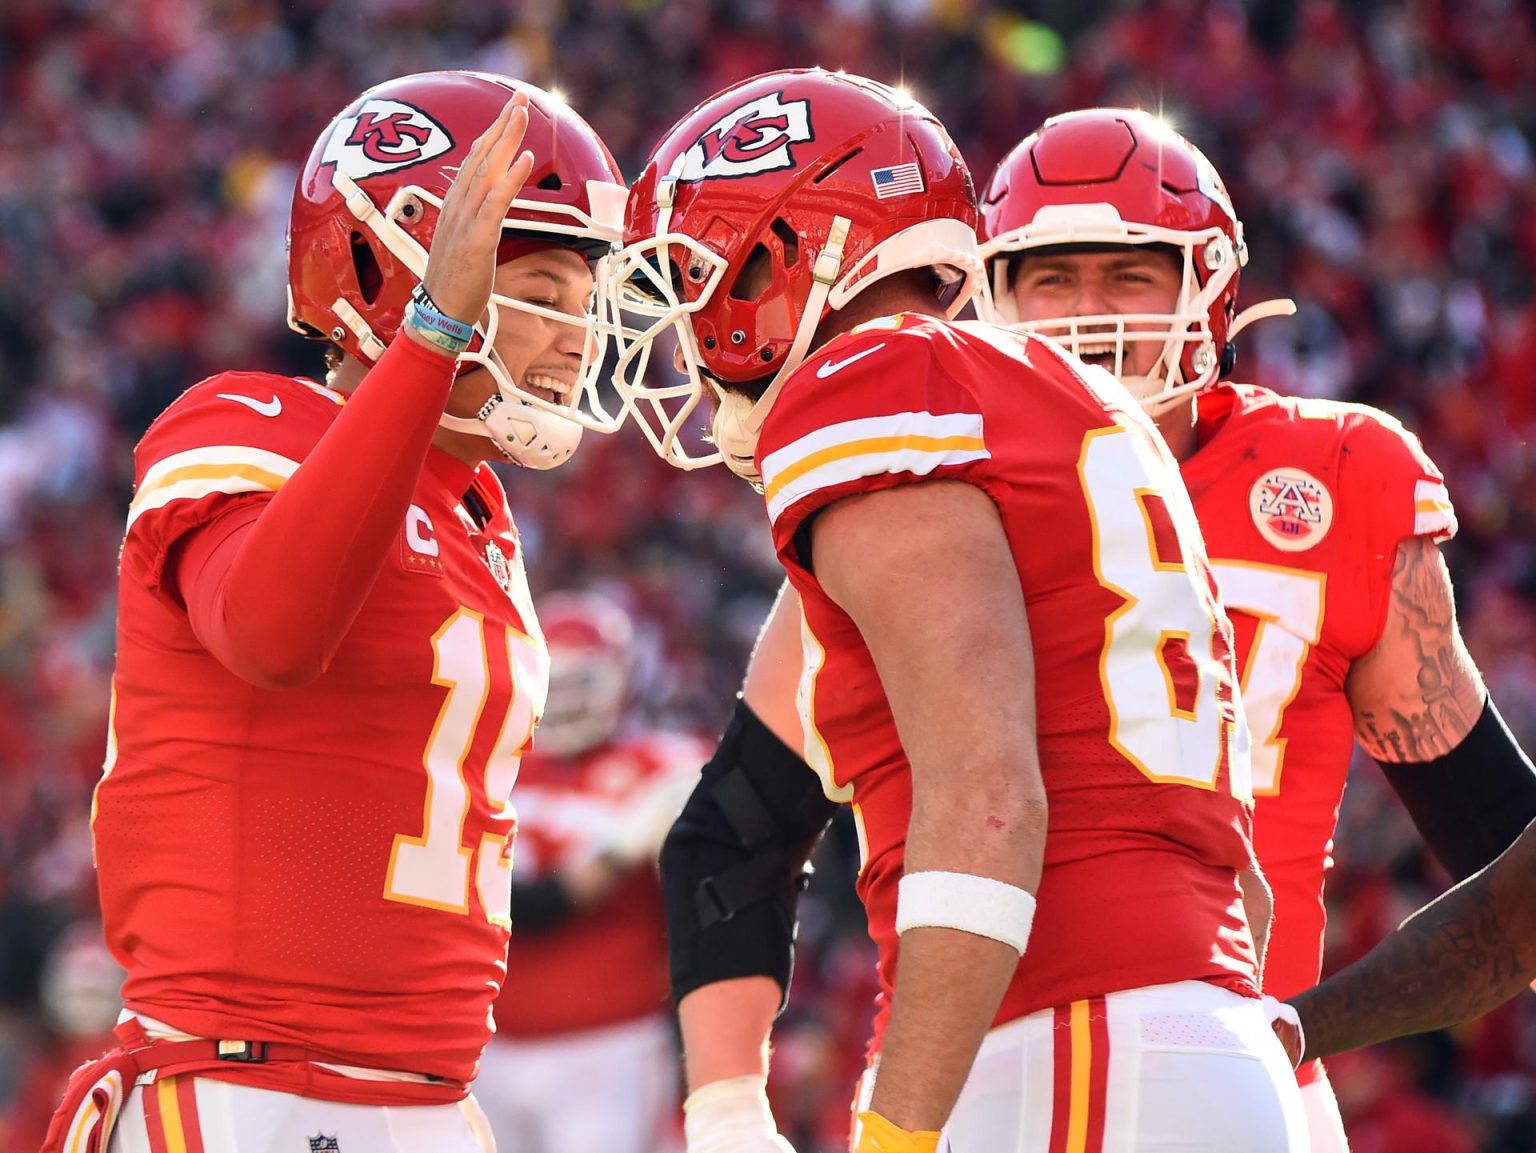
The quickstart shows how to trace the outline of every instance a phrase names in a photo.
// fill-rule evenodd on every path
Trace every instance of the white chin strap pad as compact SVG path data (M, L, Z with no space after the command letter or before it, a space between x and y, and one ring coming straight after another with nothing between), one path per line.
M711 437L730 472L754 484L761 482L755 461L758 432L752 425L751 418L756 403L754 399L744 394L716 388L718 406L712 422Z
M440 419L440 426L451 430L489 437L506 457L518 465L537 470L546 470L559 466L571 457L580 441L583 430L581 425L552 413L548 413L516 400L508 400L499 394L493 396L473 419L444 414Z

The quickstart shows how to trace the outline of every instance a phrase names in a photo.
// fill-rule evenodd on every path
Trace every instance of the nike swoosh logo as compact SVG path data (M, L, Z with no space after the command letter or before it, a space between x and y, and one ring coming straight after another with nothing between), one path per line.
M263 402L251 397L238 394L222 394L217 394L218 398L226 399L239 403L266 417L276 417L282 412L282 406L280 398L274 395L270 401Z
M816 370L817 379L824 379L853 363L884 348L885 341L878 344L862 350L840 361L828 361L824 363Z

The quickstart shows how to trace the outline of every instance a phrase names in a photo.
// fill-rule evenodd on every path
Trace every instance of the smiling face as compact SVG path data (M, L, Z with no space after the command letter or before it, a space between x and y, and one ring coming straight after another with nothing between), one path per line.
M1138 245L1097 251L1081 251L1066 248L1023 253L1015 258L1011 292L1021 323L1079 317L1165 316L1176 311L1183 278L1182 260L1173 253L1157 247ZM1079 355L1084 360L1125 378L1147 377L1155 370L1165 349L1162 340L1126 340L1123 364L1117 365L1114 327L1107 323L1101 326L1107 337L1101 344L1079 336ZM1167 323L1126 321L1125 331L1167 331ZM1099 326L1089 324L1082 331L1091 333Z
M589 336L581 321L586 316L593 288L593 276L585 258L573 250L552 246L511 260L497 267L493 284L494 295L572 317L572 324L513 308L500 308L494 349L513 380L525 391L546 400L570 406ZM447 409L451 415L472 416L497 389L494 380L484 368L464 372L457 380Z

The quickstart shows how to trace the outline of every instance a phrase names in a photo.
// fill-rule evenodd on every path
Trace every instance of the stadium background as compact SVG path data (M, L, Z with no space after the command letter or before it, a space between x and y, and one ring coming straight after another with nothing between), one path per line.
M1013 142L1048 113L1095 103L1162 107L1224 172L1252 245L1243 298L1295 297L1298 317L1262 324L1245 340L1238 375L1282 390L1378 403L1415 427L1446 474L1462 523L1448 550L1469 645L1526 747L1536 746L1536 401L1529 356L1536 339L1536 17L1517 0L1275 0L988 3L983 0L775 0L712 4L688 0L533 0L507 5L405 0L8 0L0 8L0 1119L0 1150L33 1153L55 1084L82 1043L40 999L41 987L75 992L49 1003L80 1006L116 980L98 954L86 810L102 753L113 631L115 558L131 479L131 448L149 420L185 386L226 367L318 374L319 355L283 327L283 226L297 163L328 118L362 88L397 74L439 67L492 69L563 89L633 176L654 138L693 103L740 76L812 62L906 83L950 125L980 181ZM777 579L757 497L722 471L686 477L658 463L637 435L588 442L574 464L553 474L507 474L536 590L593 584L622 598L643 622L640 708L656 722L713 731L721 721ZM1338 1059L1333 1074L1357 1153L1536 1150L1536 1002L1527 996L1479 1024ZM795 1000L781 1025L774 1076L782 1123L803 1153L840 1147L872 986L861 921L846 885L821 884L807 903ZM1370 763L1360 763L1347 799L1330 890L1329 965L1350 960L1444 883ZM840 873L850 846L835 836L822 877Z

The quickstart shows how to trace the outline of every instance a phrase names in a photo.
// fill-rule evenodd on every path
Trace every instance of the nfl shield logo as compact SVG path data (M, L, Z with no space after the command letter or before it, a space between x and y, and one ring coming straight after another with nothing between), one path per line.
M318 1135L308 1138L310 1153L340 1153L338 1141L335 1136Z
M510 567L504 553L496 543L488 540L485 545L485 560L494 578L504 591L511 595L512 579Z

